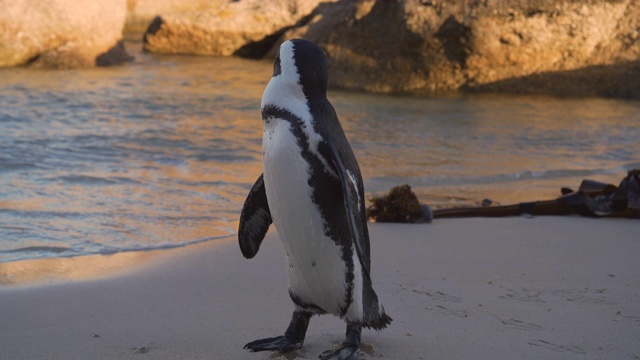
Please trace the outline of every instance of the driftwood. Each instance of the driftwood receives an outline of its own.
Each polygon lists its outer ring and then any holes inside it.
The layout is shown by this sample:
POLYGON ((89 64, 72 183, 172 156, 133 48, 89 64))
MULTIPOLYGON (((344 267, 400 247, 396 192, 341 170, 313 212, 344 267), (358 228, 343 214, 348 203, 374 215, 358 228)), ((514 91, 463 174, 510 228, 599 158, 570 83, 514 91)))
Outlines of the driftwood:
POLYGON ((534 216, 547 215, 569 215, 576 214, 589 217, 612 217, 640 219, 640 170, 630 170, 627 175, 618 186, 587 179, 583 180, 577 191, 567 188, 561 188, 562 196, 556 199, 550 200, 527 202, 512 205, 454 208, 431 210, 425 205, 419 205, 423 216, 416 215, 417 199, 408 185, 392 189, 389 196, 371 199, 374 205, 367 210, 368 216, 378 222, 430 222, 430 219, 472 217, 498 217, 530 215, 534 216), (412 214, 388 214, 394 211, 402 211, 403 207, 396 204, 403 201, 411 203, 412 214), (406 200, 399 200, 397 196, 400 192, 406 200), (385 216, 379 216, 381 212, 385 216))
POLYGON ((589 217, 607 217, 640 218, 640 170, 631 170, 618 186, 585 179, 577 191, 562 187, 562 197, 552 200, 528 202, 512 205, 489 207, 440 209, 433 211, 434 218, 468 217, 496 217, 526 215, 563 215, 576 214, 589 217))

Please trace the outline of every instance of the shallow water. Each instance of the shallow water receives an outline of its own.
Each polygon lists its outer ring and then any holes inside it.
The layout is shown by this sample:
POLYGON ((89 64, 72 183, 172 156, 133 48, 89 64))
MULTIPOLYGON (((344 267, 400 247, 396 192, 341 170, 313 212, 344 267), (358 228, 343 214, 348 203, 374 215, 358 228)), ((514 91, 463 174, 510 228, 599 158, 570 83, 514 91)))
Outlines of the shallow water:
MULTIPOLYGON (((174 247, 235 234, 239 213, 246 194, 261 170, 261 146, 262 126, 259 109, 261 94, 271 74, 271 64, 240 59, 150 55, 137 52, 135 63, 120 67, 64 71, 24 69, 0 69, 0 262, 35 258, 69 256, 174 247)), ((369 195, 380 194, 394 186, 409 183, 423 201, 435 207, 474 205, 487 197, 500 204, 555 198, 561 186, 577 187, 585 177, 617 184, 629 169, 640 167, 640 102, 597 99, 557 99, 541 97, 489 96, 461 96, 440 98, 385 96, 333 91, 329 94, 358 158, 369 195)))

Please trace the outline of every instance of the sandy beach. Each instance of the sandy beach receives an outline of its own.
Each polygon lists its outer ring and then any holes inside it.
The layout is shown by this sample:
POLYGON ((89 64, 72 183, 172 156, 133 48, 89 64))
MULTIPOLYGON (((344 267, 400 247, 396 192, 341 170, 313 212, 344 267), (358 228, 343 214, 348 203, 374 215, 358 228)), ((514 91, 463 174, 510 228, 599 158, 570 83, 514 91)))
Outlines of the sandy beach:
MULTIPOLYGON (((383 332, 363 331, 364 350, 372 358, 395 359, 639 359, 640 351, 640 224, 637 220, 591 219, 572 217, 541 217, 497 219, 446 219, 426 225, 370 224, 372 247, 372 274, 375 288, 394 323, 383 332)), ((342 341, 345 327, 342 321, 331 316, 313 317, 303 349, 285 356, 269 353, 249 353, 241 347, 250 340, 282 334, 293 309, 286 290, 284 255, 276 231, 271 231, 255 259, 244 260, 234 238, 166 251, 31 262, 30 264, 0 263, 0 359, 276 359, 312 358, 342 341)))

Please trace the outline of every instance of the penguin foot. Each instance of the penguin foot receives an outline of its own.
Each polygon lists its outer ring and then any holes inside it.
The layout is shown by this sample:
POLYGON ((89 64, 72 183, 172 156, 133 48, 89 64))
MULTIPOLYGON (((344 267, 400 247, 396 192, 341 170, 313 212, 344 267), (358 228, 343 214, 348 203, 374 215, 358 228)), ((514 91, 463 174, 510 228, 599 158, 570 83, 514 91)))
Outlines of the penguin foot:
POLYGON ((361 335, 362 325, 358 323, 347 323, 346 340, 336 349, 323 352, 319 357, 323 360, 328 360, 332 359, 339 360, 356 360, 361 352, 360 349, 361 335))
POLYGON ((342 344, 340 347, 334 350, 329 350, 322 353, 319 357, 322 360, 354 360, 358 359, 358 355, 361 353, 359 346, 351 344, 342 344))
POLYGON ((325 360, 357 360, 360 353, 360 347, 355 345, 347 344, 342 344, 340 347, 334 350, 328 350, 319 355, 320 359, 325 360))
POLYGON ((282 353, 291 351, 302 348, 303 342, 297 342, 284 336, 278 336, 276 337, 268 338, 256 340, 248 343, 244 346, 244 349, 248 349, 252 352, 269 351, 277 351, 282 353))
POLYGON ((305 311, 297 310, 293 313, 291 321, 284 335, 275 337, 256 340, 246 344, 244 347, 252 352, 269 351, 277 351, 281 353, 287 352, 301 348, 303 344, 312 313, 305 311))

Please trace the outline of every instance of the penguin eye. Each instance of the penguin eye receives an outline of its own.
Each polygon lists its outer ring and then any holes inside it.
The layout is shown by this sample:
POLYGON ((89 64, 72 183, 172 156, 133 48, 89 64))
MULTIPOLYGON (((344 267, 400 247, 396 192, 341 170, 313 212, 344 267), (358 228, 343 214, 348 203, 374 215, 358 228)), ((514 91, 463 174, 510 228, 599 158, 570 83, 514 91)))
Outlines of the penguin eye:
POLYGON ((276 56, 274 64, 274 70, 273 75, 274 77, 280 75, 281 73, 281 68, 279 52, 276 56))

